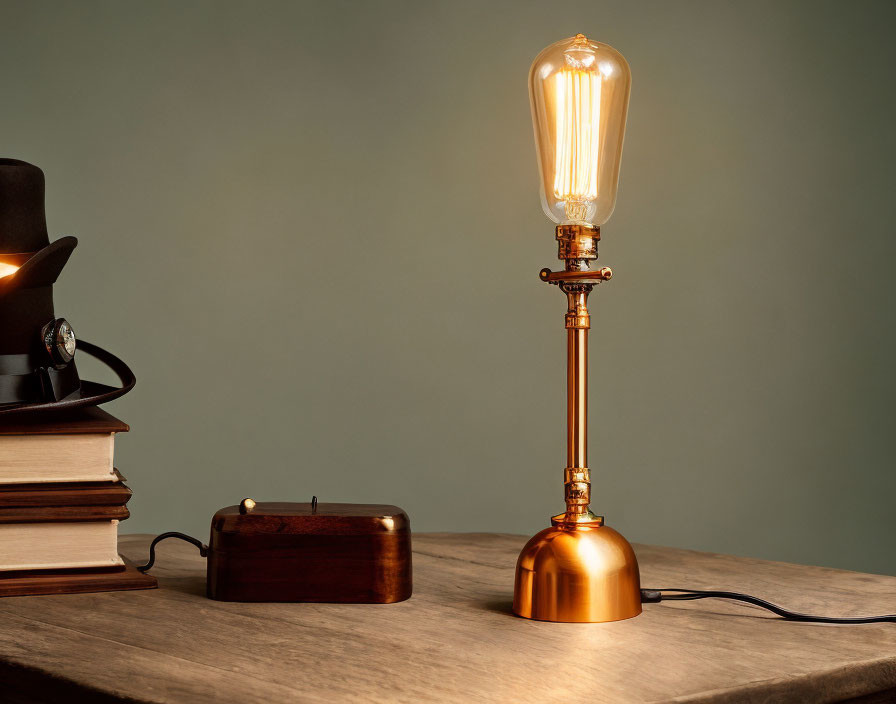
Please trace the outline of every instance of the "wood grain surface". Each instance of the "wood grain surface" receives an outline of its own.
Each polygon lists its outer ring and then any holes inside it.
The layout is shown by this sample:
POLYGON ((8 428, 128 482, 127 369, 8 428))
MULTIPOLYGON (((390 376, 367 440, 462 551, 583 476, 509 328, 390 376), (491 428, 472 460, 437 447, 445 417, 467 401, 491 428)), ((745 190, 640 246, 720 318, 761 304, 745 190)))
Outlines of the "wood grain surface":
MULTIPOLYGON (((418 534, 413 537, 415 589, 411 600, 387 605, 216 603, 205 598, 205 564, 194 548, 171 541, 161 544, 157 562, 158 590, 41 597, 17 597, 0 600, 0 678, 11 701, 99 701, 219 703, 280 702, 831 702, 864 697, 896 687, 896 624, 840 626, 787 622, 749 605, 713 600, 651 604, 635 619, 607 624, 554 624, 521 620, 510 613, 514 562, 527 537, 485 534, 418 534)), ((636 545, 644 587, 726 588, 751 593, 798 610, 833 616, 896 612, 896 578, 665 548, 636 545)), ((121 536, 120 551, 137 562, 146 557, 147 536, 121 536)), ((862 701, 892 701, 881 694, 862 701)))

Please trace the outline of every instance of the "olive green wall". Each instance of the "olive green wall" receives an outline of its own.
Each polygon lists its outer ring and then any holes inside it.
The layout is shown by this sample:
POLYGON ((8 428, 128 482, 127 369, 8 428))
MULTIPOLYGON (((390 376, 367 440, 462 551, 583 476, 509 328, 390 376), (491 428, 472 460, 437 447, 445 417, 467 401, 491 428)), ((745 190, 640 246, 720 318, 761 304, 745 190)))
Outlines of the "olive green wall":
POLYGON ((83 338, 109 347, 131 363, 140 381, 134 393, 108 407, 134 428, 119 440, 117 461, 135 492, 126 532, 181 530, 204 536, 212 511, 242 499, 389 502, 406 508, 416 530, 535 532, 561 507, 565 419, 563 296, 536 279, 540 267, 556 265, 552 226, 540 209, 525 79, 530 60, 546 44, 580 31, 612 44, 630 60, 634 79, 618 206, 604 233, 600 258, 617 276, 593 296, 591 456, 597 509, 630 540, 896 574, 896 391, 893 274, 896 170, 894 2, 340 2, 137 2, 2 3, 0 153, 38 163, 47 173, 50 232, 77 235, 81 242, 57 288, 57 308, 83 338))

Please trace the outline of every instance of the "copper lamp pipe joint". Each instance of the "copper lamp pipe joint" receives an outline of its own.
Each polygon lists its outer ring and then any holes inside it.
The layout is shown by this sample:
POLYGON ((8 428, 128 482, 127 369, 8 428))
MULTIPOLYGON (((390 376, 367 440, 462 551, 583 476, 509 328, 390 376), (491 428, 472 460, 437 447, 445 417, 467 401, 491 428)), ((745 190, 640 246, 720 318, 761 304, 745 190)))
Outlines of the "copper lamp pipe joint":
POLYGON ((564 485, 565 489, 566 517, 573 522, 578 522, 578 518, 588 513, 591 496, 590 470, 586 467, 566 467, 565 472, 565 478, 564 485))
POLYGON ((563 283, 560 288, 567 294, 568 304, 568 310, 565 319, 565 327, 568 329, 579 329, 586 330, 590 329, 590 316, 587 307, 587 297, 592 287, 592 284, 583 284, 579 283, 575 284, 563 283))
POLYGON ((555 236, 558 243, 558 258, 567 261, 567 268, 580 269, 583 263, 587 267, 587 261, 597 259, 598 253, 598 243, 600 239, 600 228, 586 225, 558 225, 555 229, 555 236))

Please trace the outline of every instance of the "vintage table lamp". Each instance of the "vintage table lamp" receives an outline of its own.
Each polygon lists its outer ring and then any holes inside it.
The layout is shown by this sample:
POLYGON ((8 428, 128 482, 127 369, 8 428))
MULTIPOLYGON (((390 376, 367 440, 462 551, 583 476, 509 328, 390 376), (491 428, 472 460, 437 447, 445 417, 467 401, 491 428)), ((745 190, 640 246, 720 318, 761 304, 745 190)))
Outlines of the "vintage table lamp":
POLYGON ((595 285, 613 276, 609 268, 590 268, 596 258, 601 225, 607 221, 614 209, 631 79, 628 64, 617 50, 579 34, 546 47, 536 58, 529 73, 529 86, 542 189, 542 208, 556 224, 556 237, 564 271, 541 270, 541 280, 557 285, 567 296, 567 458, 565 472, 565 512, 553 517, 551 526, 534 536, 522 551, 517 563, 513 609, 516 614, 533 619, 564 622, 603 622, 630 618, 642 612, 637 558, 627 540, 590 511, 591 486, 587 455, 587 347, 590 319, 586 300, 595 285))

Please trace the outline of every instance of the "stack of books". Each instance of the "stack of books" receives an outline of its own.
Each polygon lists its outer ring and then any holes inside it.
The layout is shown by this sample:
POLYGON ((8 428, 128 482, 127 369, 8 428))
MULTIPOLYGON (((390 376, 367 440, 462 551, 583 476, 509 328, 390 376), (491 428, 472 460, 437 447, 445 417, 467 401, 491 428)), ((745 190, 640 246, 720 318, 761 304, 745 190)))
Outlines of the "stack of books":
POLYGON ((155 579, 139 572, 120 557, 117 546, 118 524, 130 515, 126 505, 132 494, 114 465, 114 438, 117 433, 129 431, 128 425, 98 408, 89 408, 63 414, 39 414, 0 424, 0 596, 151 588, 156 586, 155 579))

